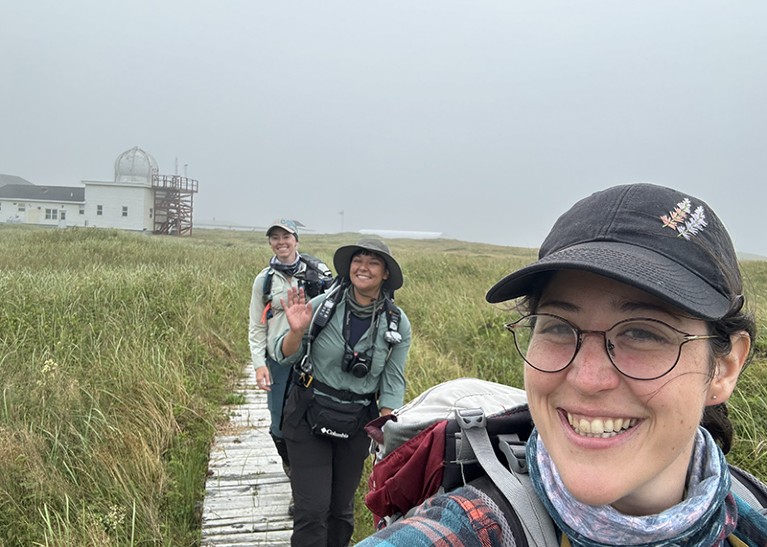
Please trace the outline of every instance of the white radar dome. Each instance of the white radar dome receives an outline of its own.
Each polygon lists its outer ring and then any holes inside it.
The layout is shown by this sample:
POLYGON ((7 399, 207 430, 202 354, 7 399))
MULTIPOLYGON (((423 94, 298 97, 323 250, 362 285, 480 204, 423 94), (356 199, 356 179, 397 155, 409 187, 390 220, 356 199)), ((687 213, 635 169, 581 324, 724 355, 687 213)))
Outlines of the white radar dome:
POLYGON ((144 183, 151 184, 152 180, 152 174, 158 172, 158 165, 153 156, 144 150, 138 147, 134 147, 119 155, 115 162, 115 182, 123 182, 144 183))

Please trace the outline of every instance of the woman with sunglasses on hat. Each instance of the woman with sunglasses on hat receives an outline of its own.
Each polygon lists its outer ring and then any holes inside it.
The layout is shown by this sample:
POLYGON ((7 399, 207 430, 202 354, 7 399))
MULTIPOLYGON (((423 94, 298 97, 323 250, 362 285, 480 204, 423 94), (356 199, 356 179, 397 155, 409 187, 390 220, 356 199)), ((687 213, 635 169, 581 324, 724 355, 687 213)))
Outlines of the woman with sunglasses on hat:
POLYGON ((404 369, 411 341, 411 330, 408 317, 392 303, 393 292, 404 284, 401 269, 384 241, 366 237, 353 245, 342 246, 334 253, 334 266, 342 282, 324 294, 307 302, 303 290, 291 289, 283 303, 290 329, 276 341, 276 353, 282 365, 295 367, 295 383, 290 390, 284 411, 283 430, 291 463, 291 484, 295 499, 294 527, 291 542, 293 546, 346 546, 352 536, 354 521, 353 502, 369 447, 369 440, 362 426, 380 414, 387 414, 403 404, 405 391, 404 369), (318 332, 312 330, 312 324, 325 324, 318 332))
MULTIPOLYGON (((704 202, 686 193, 648 183, 612 187, 579 201, 558 219, 540 249, 538 261, 508 275, 489 290, 486 299, 492 303, 514 301, 520 316, 507 325, 524 366, 525 388, 535 429, 527 443, 527 462, 534 492, 553 521, 557 544, 589 547, 611 545, 677 545, 714 546, 767 545, 767 518, 731 491, 731 473, 724 456, 733 441, 725 405, 747 363, 756 328, 753 316, 745 310, 741 276, 734 248, 723 224, 704 202)), ((500 505, 471 485, 427 501, 412 519, 403 519, 364 541, 363 545, 410 545, 452 540, 452 545, 509 545, 509 528, 500 505)))

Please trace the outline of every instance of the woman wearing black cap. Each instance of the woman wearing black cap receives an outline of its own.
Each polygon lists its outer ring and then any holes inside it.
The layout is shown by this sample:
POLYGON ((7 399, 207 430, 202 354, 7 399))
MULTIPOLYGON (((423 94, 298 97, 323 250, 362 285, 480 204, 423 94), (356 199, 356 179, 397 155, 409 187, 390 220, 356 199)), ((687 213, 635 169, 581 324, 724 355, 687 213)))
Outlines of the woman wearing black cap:
MULTIPOLYGON (((634 184, 610 188, 581 200, 558 219, 541 248, 538 261, 506 276, 487 292, 490 303, 514 300, 521 315, 507 325, 525 365, 525 388, 535 428, 527 443, 527 461, 533 492, 553 521, 556 544, 591 547, 609 545, 683 545, 708 546, 767 545, 767 519, 732 491, 731 473, 724 456, 733 441, 725 406, 749 357, 755 326, 753 315, 745 311, 741 277, 734 247, 722 223, 702 200, 668 188, 647 184, 634 184)), ((418 525, 406 518, 363 542, 364 546, 420 544, 451 538, 451 545, 473 545, 483 533, 486 545, 508 544, 503 509, 471 485, 427 503, 417 511, 418 525), (450 523, 437 532, 425 522, 450 523)))
POLYGON ((403 285, 401 268, 383 241, 367 237, 356 244, 341 247, 334 253, 334 266, 343 283, 307 303, 302 290, 291 290, 283 304, 290 328, 277 342, 277 355, 282 365, 296 365, 296 384, 291 389, 284 412, 283 429, 291 462, 291 482, 295 500, 294 528, 291 540, 293 546, 346 546, 351 538, 354 521, 353 501, 369 446, 369 440, 363 428, 365 423, 402 405, 405 392, 404 368, 411 341, 411 330, 408 318, 392 301, 393 293, 403 285))

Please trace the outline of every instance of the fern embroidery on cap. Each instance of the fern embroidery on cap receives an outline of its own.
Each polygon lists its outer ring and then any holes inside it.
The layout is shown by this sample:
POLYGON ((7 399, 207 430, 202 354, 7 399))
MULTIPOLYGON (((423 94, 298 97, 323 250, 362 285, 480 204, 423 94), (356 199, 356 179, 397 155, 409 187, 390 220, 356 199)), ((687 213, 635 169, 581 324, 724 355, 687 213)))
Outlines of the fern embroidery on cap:
POLYGON ((676 206, 668 215, 661 215, 660 217, 664 227, 675 229, 678 233, 678 237, 683 237, 687 240, 689 240, 707 225, 704 208, 699 205, 691 214, 691 203, 688 197, 679 202, 676 206))

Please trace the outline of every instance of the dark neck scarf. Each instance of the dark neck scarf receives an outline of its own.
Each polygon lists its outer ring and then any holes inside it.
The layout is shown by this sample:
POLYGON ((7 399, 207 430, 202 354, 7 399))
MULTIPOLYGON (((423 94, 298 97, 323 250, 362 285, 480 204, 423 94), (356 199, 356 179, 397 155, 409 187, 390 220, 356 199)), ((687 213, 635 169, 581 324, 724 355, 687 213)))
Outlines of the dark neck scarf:
POLYGON ((645 546, 670 547, 683 546, 710 547, 726 545, 726 538, 735 530, 738 517, 735 498, 730 492, 731 481, 724 456, 706 429, 698 428, 689 473, 686 498, 678 504, 656 515, 642 516, 625 515, 609 506, 590 506, 577 501, 566 489, 538 434, 534 431, 527 444, 527 460, 534 489, 557 525, 569 539, 573 547, 645 546))
POLYGON ((271 258, 270 263, 270 267, 277 271, 282 272, 286 277, 291 277, 297 273, 300 267, 300 255, 296 252, 296 259, 293 263, 289 264, 285 264, 279 261, 276 255, 271 258))
POLYGON ((354 288, 351 286, 346 289, 345 300, 348 308, 353 314, 362 319, 371 318, 374 314, 377 315, 386 303, 379 293, 379 298, 370 304, 366 305, 362 305, 357 302, 354 297, 354 288))
MULTIPOLYGON (((382 297, 367 305, 361 305, 355 300, 353 287, 349 286, 346 290, 345 298, 346 308, 343 331, 344 338, 349 347, 353 348, 366 331, 375 325, 380 312, 383 308, 385 302, 382 297)), ((373 346, 370 351, 371 356, 375 348, 375 336, 373 336, 373 346)))

